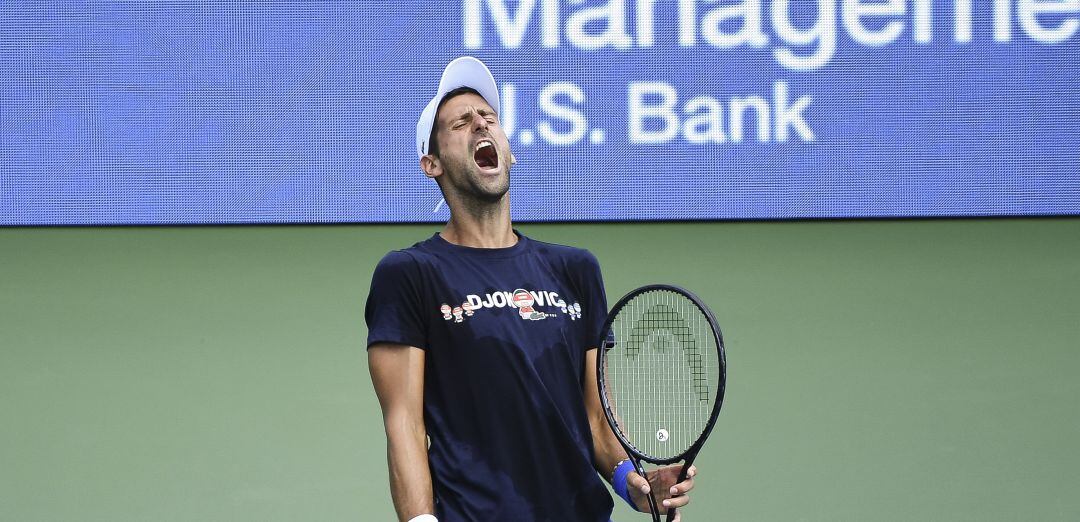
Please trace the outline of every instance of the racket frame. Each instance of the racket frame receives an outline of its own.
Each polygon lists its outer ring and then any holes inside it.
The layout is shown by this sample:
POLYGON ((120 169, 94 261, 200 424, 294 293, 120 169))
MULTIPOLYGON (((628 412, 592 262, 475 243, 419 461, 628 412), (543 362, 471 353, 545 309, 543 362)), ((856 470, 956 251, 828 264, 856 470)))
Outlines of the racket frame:
MULTIPOLYGON (((726 387, 726 354, 721 330, 711 310, 693 293, 681 287, 665 284, 649 284, 633 290, 621 298, 611 309, 603 325, 598 345, 596 376, 601 403, 610 428, 630 458, 638 474, 647 479, 644 469, 641 463, 643 461, 658 465, 665 465, 683 461, 684 463, 676 483, 684 481, 689 469, 714 426, 723 403, 726 387), (619 311, 631 300, 639 295, 651 291, 667 291, 680 294, 689 299, 707 318, 716 343, 720 365, 718 388, 712 410, 704 428, 696 441, 680 454, 667 458, 658 458, 642 453, 629 441, 622 434, 611 410, 606 391, 605 372, 608 334, 619 311)), ((647 497, 651 512, 654 521, 659 521, 659 511, 654 497, 651 492, 647 497)), ((668 509, 667 518, 669 522, 673 519, 676 509, 668 509)))

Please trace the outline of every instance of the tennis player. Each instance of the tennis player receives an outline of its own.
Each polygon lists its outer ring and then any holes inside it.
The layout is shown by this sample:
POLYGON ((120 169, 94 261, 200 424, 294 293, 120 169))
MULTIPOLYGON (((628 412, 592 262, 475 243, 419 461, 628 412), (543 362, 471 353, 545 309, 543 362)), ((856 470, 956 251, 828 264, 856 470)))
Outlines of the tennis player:
POLYGON ((613 481, 614 490, 639 511, 648 511, 646 494, 654 494, 663 511, 687 505, 695 471, 683 482, 675 484, 680 466, 670 466, 647 472, 648 480, 636 474, 605 419, 597 393, 595 345, 608 310, 598 261, 589 251, 532 240, 511 227, 509 176, 514 157, 498 118, 500 106, 497 86, 486 65, 466 56, 452 61, 444 70, 436 93, 418 118, 416 144, 421 170, 438 184, 452 215, 441 231, 411 247, 388 253, 375 268, 365 312, 371 377, 381 405, 387 440, 390 488, 397 515, 401 521, 608 521, 614 504, 602 480, 613 481))

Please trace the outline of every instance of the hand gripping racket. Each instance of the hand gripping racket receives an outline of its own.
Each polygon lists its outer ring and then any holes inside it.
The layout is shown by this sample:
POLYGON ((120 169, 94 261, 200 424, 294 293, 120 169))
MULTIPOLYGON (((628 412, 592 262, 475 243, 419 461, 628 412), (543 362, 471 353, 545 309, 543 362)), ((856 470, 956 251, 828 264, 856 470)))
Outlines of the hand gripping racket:
MULTIPOLYGON (((639 475, 647 478, 641 461, 664 465, 685 461, 676 483, 684 481, 690 467, 712 429, 723 402, 726 379, 726 360, 721 331, 711 311, 693 294, 679 287, 658 284, 645 286, 632 291, 616 303, 605 321, 600 339, 597 368, 597 379, 601 403, 614 434, 626 451, 639 475)), ((653 521, 660 522, 656 501, 650 492, 648 499, 653 521)), ((667 520, 672 521, 676 510, 668 509, 667 520)))

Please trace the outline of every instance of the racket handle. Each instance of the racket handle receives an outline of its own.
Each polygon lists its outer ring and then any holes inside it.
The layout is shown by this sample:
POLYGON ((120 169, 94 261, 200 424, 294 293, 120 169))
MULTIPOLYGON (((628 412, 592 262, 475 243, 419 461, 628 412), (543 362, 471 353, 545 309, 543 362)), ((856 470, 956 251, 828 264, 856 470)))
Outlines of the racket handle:
MULTIPOLYGON (((660 522, 660 513, 654 496, 654 492, 650 490, 650 492, 646 495, 650 510, 650 512, 653 522, 660 522)), ((643 466, 637 458, 630 458, 638 475, 645 479, 648 483, 648 477, 643 466)))
MULTIPOLYGON (((684 463, 676 481, 676 484, 683 482, 687 477, 688 472, 696 455, 691 455, 684 463)), ((669 522, 673 522, 677 509, 675 508, 669 508, 667 512, 666 521, 669 522)))

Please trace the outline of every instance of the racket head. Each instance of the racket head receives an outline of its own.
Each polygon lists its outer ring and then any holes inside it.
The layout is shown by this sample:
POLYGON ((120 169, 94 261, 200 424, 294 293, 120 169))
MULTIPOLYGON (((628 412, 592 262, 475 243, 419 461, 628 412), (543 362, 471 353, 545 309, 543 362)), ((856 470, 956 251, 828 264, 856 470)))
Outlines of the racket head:
POLYGON ((598 344, 597 380, 601 402, 608 422, 619 442, 636 458, 658 465, 671 464, 696 454, 711 432, 722 406, 726 387, 726 356, 721 329, 711 310, 692 292, 674 285, 652 284, 635 289, 619 300, 612 308, 603 326, 598 344), (658 362, 671 364, 660 370, 650 366, 658 362), (657 351, 650 360, 647 350, 657 351), (677 408, 691 403, 688 409, 677 408))

